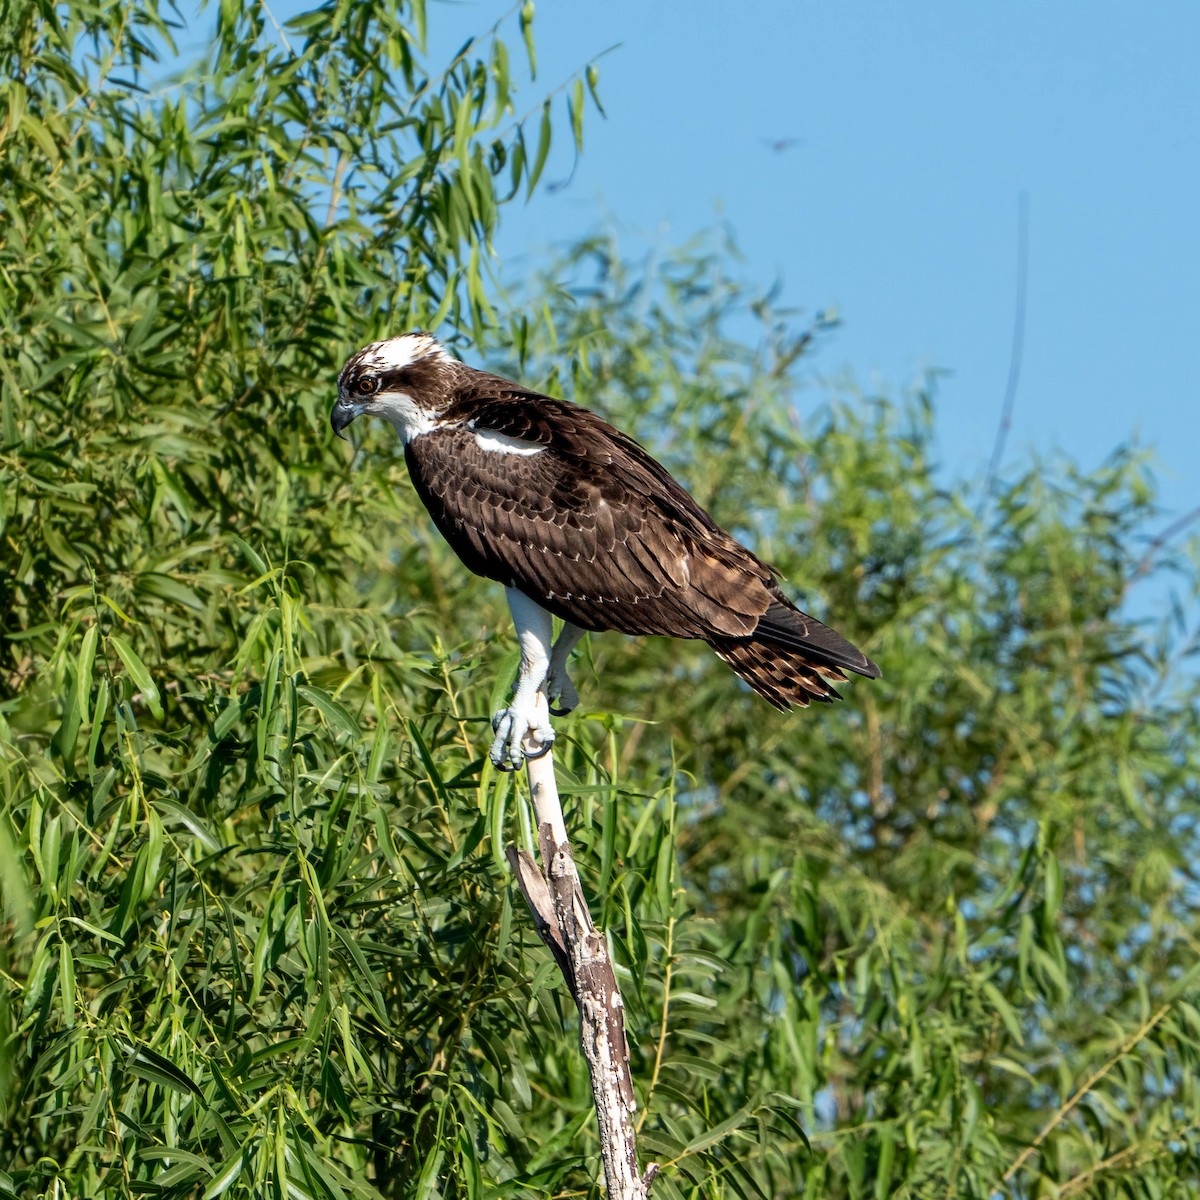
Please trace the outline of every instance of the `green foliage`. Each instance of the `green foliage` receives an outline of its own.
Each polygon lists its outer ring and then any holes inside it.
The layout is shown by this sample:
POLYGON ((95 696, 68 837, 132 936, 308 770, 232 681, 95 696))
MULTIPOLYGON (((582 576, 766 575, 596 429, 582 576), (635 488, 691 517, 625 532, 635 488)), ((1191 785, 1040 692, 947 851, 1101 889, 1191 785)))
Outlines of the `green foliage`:
MULTIPOLYGON (((677 1165, 674 1181, 724 1178, 700 1194, 825 1195, 1194 1195, 1197 1177, 1197 1011, 1195 815, 1200 789, 1196 653, 1197 560, 1153 542, 1153 489, 1143 460, 1124 449, 1090 474, 1065 461, 1037 464, 996 490, 985 526, 974 521, 975 490, 936 469, 930 396, 899 406, 861 395, 811 405, 802 423, 792 365, 824 327, 800 331, 762 306, 759 337, 730 340, 722 331, 754 305, 723 273, 724 255, 688 251, 647 282, 597 242, 548 274, 572 282, 580 301, 560 325, 554 358, 579 347, 567 387, 655 445, 722 520, 752 531, 756 546, 884 667, 881 686, 852 682, 846 706, 789 718, 768 713, 717 667, 671 644, 592 639, 599 681, 584 689, 651 723, 627 727, 620 767, 639 781, 645 763, 676 763, 678 873, 686 903, 658 936, 657 971, 629 954, 651 1024, 667 1006, 674 958, 699 949, 713 966, 681 985, 712 1007, 672 1014, 661 1072, 671 1102, 648 1146, 677 1165), (1181 599, 1159 615, 1130 593, 1155 569, 1181 599), (738 1131, 696 1156, 687 1147, 731 1121, 738 1131), (812 1147, 762 1123, 795 1115, 812 1147)), ((629 925, 610 898, 609 925, 629 925)))
POLYGON ((440 322, 474 332, 472 355, 600 408, 647 443, 885 670, 882 684, 850 683, 845 705, 787 717, 771 712, 701 647, 593 637, 577 670, 586 705, 561 726, 563 790, 581 869, 622 971, 645 1158, 662 1161, 661 1196, 1192 1196, 1198 1175, 1196 917, 1197 681, 1193 666, 1197 560, 1147 540, 1156 518, 1146 465, 1125 450, 1092 473, 1055 459, 998 486, 982 525, 974 489, 938 470, 929 396, 896 404, 814 384, 806 356, 820 338, 727 278, 724 252, 692 246, 650 269, 630 268, 606 242, 582 243, 519 298, 524 317, 500 311, 482 266, 504 197, 534 187, 556 122, 578 135, 585 88, 532 99, 529 146, 516 119, 505 40, 533 48, 530 4, 439 73, 424 65, 422 6, 330 4, 275 28, 267 9, 222 4, 201 61, 183 65, 170 47, 195 37, 153 6, 10 7, 0 39, 0 442, 0 872, 7 932, 0 957, 0 1195, 488 1197, 598 1193, 591 1099, 571 1005, 509 879, 502 846, 530 838, 522 787, 485 764, 486 720, 515 664, 502 597, 453 562, 414 499, 389 431, 372 431, 352 459, 325 424, 341 355, 379 332, 440 322), (1177 609, 1137 596, 1149 575, 1181 596, 1177 609))

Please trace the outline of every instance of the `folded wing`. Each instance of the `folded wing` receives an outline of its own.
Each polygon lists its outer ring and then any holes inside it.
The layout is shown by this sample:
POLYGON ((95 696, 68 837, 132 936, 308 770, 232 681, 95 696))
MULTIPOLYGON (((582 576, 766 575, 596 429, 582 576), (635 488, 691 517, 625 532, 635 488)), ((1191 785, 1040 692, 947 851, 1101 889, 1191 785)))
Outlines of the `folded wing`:
POLYGON ((776 585, 773 570, 723 530, 641 446, 586 409, 526 391, 495 377, 479 376, 482 392, 462 397, 460 411, 443 413, 441 427, 409 442, 405 453, 415 486, 441 532, 471 571, 517 588, 560 617, 586 629, 704 639, 757 691, 779 707, 837 696, 822 680, 843 677, 840 668, 878 677, 878 667, 840 635, 793 607, 776 585))

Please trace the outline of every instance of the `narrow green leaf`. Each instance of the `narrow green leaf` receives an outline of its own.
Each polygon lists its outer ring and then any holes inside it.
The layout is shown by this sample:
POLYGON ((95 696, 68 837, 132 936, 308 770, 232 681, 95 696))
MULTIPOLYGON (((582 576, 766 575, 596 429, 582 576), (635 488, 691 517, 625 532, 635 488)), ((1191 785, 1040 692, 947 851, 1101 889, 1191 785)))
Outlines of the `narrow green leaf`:
POLYGON ((598 94, 598 87, 599 73, 598 68, 595 64, 591 64, 587 67, 586 74, 586 80, 588 89, 592 100, 602 117, 606 117, 606 114, 598 94))
POLYGON ((167 817, 178 821, 185 825, 207 850, 214 853, 221 849, 221 842, 202 819, 185 807, 163 797, 156 797, 153 802, 154 808, 167 817))
POLYGON ((78 926, 93 936, 109 942, 119 947, 123 947, 124 943, 122 939, 109 932, 98 927, 80 918, 72 916, 65 916, 63 920, 78 926))
POLYGON ((89 719, 89 706, 95 654, 99 632, 98 625, 93 624, 85 632, 76 664, 76 705, 82 723, 86 724, 89 719))
POLYGON ((437 1188, 439 1174, 445 1155, 445 1146, 439 1142, 433 1152, 427 1155, 417 1182, 415 1193, 415 1200, 425 1200, 434 1195, 437 1188))
POLYGON ((584 82, 580 79, 576 79, 574 86, 569 111, 576 152, 582 153, 583 147, 584 82))
POLYGON ((245 1152, 239 1149, 236 1153, 223 1162, 219 1168, 215 1177, 203 1194, 202 1200, 215 1200, 227 1191, 237 1179, 242 1171, 245 1160, 245 1152))
POLYGON ((330 922, 330 927, 338 940, 349 955, 353 963, 356 975, 363 986, 363 994, 373 1009, 377 1020, 383 1024, 387 1023, 387 1012, 385 1004, 374 975, 366 958, 353 936, 337 922, 330 922))
POLYGON ((552 131, 550 100, 547 100, 543 105, 537 149, 533 162, 527 174, 526 191, 527 196, 531 195, 543 171, 551 147, 552 131))
POLYGON ((75 1015, 76 1001, 74 964, 70 948, 65 941, 60 941, 59 948, 60 956, 60 974, 59 979, 63 1021, 68 1029, 75 1025, 75 1015))
POLYGON ((519 21, 522 36, 529 64, 531 77, 536 78, 537 71, 536 52, 533 31, 533 23, 535 12, 535 6, 533 0, 525 0, 520 11, 519 21))
POLYGON ((1049 925, 1053 924, 1057 916, 1063 896, 1063 880, 1061 868, 1057 858, 1053 853, 1047 853, 1044 864, 1045 888, 1043 913, 1045 922, 1049 925))
POLYGON ((672 899, 674 856, 674 839, 670 831, 663 831, 656 856, 655 873, 655 892, 661 916, 665 919, 672 911, 672 899))
POLYGON ((131 1048, 133 1052, 127 1068, 134 1074, 177 1091, 190 1093, 203 1100, 203 1095, 197 1085, 168 1059, 147 1047, 131 1048))
POLYGON ((362 738, 361 728, 347 709, 322 689, 306 685, 300 685, 297 689, 298 694, 321 712, 332 729, 356 741, 362 738))
POLYGON ((688 1142, 681 1151, 682 1156, 698 1153, 724 1140, 731 1134, 743 1128, 754 1118, 753 1106, 748 1105, 740 1108, 728 1118, 712 1128, 688 1142))
POLYGON ((160 721, 165 718, 159 692, 143 662, 125 640, 116 634, 109 634, 107 638, 110 645, 120 658, 143 699, 155 717, 160 721))

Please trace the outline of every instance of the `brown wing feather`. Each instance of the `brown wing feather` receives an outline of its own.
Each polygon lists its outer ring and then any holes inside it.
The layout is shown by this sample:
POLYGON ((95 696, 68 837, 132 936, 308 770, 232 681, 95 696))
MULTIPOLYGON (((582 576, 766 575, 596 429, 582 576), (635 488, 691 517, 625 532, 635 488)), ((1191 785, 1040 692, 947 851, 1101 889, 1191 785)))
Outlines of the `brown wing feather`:
POLYGON ((555 614, 584 628, 704 639, 761 694, 779 706, 837 697, 821 678, 842 678, 838 667, 878 676, 875 665, 841 636, 793 607, 778 589, 773 570, 723 530, 643 447, 587 409, 527 391, 497 377, 471 371, 454 407, 442 414, 443 426, 408 443, 406 457, 415 486, 441 532, 472 571, 521 590, 555 614), (476 431, 499 433, 547 449, 535 455, 513 455, 484 450, 476 441, 476 431))
POLYGON ((413 440, 405 451, 415 486, 438 526, 472 571, 524 590, 553 612, 586 628, 704 638, 710 632, 747 635, 770 604, 771 571, 723 532, 666 471, 639 446, 586 409, 507 388, 509 394, 464 399, 461 413, 446 412, 443 427, 413 440), (527 456, 502 454, 480 448, 475 432, 491 431, 548 447, 545 453, 527 456))
POLYGON ((692 610, 683 560, 688 551, 685 533, 656 518, 644 495, 607 467, 570 465, 549 452, 533 456, 504 455, 479 448, 472 430, 460 427, 438 430, 415 439, 405 451, 413 481, 439 529, 472 571, 523 591, 566 620, 594 630, 617 629, 630 633, 668 633, 686 637, 702 637, 707 626, 692 610))

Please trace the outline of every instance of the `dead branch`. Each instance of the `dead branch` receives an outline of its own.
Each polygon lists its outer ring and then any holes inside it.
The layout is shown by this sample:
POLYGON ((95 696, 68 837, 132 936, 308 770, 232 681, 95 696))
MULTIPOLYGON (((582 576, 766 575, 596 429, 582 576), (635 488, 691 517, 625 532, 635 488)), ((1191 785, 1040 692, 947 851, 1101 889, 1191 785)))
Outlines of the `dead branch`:
POLYGON ((534 920, 538 934, 552 952, 578 1008, 581 1022, 581 1044, 589 1066, 608 1193, 615 1200, 647 1200, 650 1184, 659 1168, 652 1163, 643 1174, 638 1171, 633 1114, 636 1109, 624 1023, 623 1004, 604 933, 594 928, 569 843, 557 788, 552 751, 525 761, 538 832, 542 868, 525 852, 510 846, 505 852, 534 920))

